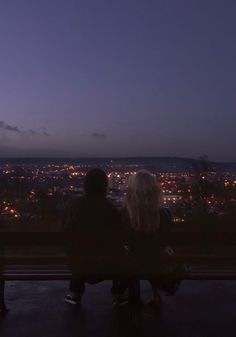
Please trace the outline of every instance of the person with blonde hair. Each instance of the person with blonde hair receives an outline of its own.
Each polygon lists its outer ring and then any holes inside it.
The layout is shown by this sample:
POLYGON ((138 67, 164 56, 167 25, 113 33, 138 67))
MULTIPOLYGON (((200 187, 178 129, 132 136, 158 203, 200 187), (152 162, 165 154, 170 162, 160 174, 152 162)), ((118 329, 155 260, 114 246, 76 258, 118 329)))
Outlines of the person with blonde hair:
POLYGON ((141 170, 134 175, 130 177, 127 190, 127 193, 124 201, 125 207, 129 216, 131 228, 137 231, 148 232, 155 232, 160 226, 160 189, 155 176, 145 170, 141 170))
MULTIPOLYGON (((168 237, 172 227, 171 215, 168 210, 164 209, 161 205, 161 192, 156 177, 146 170, 141 170, 129 178, 126 196, 124 197, 123 222, 127 233, 126 237, 129 259, 130 269, 134 275, 145 272, 150 276, 150 271, 156 271, 158 267, 158 259, 165 249, 168 254, 172 254, 172 249, 167 246, 168 237)), ((141 304, 140 298, 139 281, 137 279, 135 292, 134 282, 122 282, 116 285, 116 292, 121 294, 129 287, 131 300, 141 304)), ((160 279, 150 277, 149 281, 151 285, 153 293, 153 299, 150 303, 158 307, 160 303, 159 287, 161 286, 160 279)))

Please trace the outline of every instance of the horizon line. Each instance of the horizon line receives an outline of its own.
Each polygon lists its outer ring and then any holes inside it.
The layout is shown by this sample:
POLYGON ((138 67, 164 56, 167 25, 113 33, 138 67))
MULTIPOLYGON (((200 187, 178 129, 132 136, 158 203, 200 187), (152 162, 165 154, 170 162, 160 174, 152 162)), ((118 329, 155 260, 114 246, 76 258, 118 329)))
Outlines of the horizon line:
MULTIPOLYGON (((67 159, 71 160, 86 159, 117 159, 177 159, 186 160, 199 161, 201 160, 200 156, 196 158, 191 157, 173 156, 153 156, 142 155, 138 156, 54 156, 56 157, 48 156, 23 156, 17 157, 19 156, 1 157, 0 155, 0 160, 28 160, 32 159, 35 160, 39 159, 44 160, 42 159, 48 160, 67 159)), ((236 161, 218 161, 208 159, 209 163, 222 164, 236 164, 236 161)))

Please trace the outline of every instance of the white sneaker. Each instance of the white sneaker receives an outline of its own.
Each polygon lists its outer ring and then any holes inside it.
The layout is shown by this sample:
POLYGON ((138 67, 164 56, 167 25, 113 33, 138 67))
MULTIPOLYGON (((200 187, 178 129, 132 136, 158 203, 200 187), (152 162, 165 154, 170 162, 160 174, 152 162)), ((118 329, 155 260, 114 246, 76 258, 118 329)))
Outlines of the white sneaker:
POLYGON ((65 301, 70 304, 75 305, 80 304, 81 300, 81 298, 77 295, 70 293, 68 293, 65 297, 65 301))

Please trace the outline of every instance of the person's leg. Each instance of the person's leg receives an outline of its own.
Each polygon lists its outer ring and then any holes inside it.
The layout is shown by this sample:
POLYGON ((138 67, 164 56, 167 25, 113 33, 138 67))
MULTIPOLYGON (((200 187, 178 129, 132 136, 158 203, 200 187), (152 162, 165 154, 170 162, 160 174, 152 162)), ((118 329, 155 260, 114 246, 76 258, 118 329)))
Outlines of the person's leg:
POLYGON ((83 279, 82 281, 79 277, 74 276, 71 280, 69 285, 69 289, 70 291, 75 293, 81 296, 82 296, 85 291, 85 283, 83 279))
POLYGON ((85 281, 80 279, 79 277, 74 275, 71 280, 69 286, 69 292, 66 296, 65 300, 69 303, 73 304, 77 304, 80 303, 82 297, 85 291, 85 281))
POLYGON ((129 281, 122 280, 113 280, 112 282, 112 286, 111 291, 113 299, 114 304, 119 305, 123 305, 128 303, 128 297, 126 293, 126 292, 128 289, 129 285, 129 281))
POLYGON ((113 296, 114 302, 117 304, 125 304, 129 302, 131 304, 137 306, 141 306, 142 304, 141 297, 140 280, 121 280, 123 281, 114 280, 113 283, 111 291, 113 296), (128 296, 124 293, 128 290, 128 296))
POLYGON ((160 298, 159 290, 160 282, 157 280, 152 279, 150 280, 149 281, 151 285, 153 294, 153 298, 150 303, 156 305, 160 305, 161 301, 161 296, 160 298))
POLYGON ((132 304, 136 305, 140 305, 141 303, 141 295, 140 280, 133 280, 130 282, 129 289, 129 302, 132 304))

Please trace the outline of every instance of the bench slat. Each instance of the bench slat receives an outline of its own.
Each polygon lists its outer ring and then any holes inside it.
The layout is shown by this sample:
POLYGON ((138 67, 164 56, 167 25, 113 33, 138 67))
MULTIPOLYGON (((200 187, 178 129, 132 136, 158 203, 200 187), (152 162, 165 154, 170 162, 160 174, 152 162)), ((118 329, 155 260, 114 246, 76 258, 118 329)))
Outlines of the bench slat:
MULTIPOLYGON (((3 275, 3 279, 7 281, 31 281, 35 280, 42 281, 46 280, 50 281, 50 280, 54 281, 56 280, 60 281, 66 280, 70 280, 72 274, 68 273, 54 274, 42 274, 42 273, 31 275, 33 274, 15 274, 11 273, 13 274, 5 274, 3 275)), ((236 280, 236 273, 218 274, 204 274, 199 273, 195 274, 193 273, 183 278, 185 279, 183 280, 236 280)), ((113 276, 108 276, 103 277, 104 280, 108 280, 113 279, 113 276)), ((145 277, 140 277, 140 279, 148 279, 145 277)))
MULTIPOLYGON (((230 257, 220 256, 193 256, 189 255, 189 256, 186 255, 184 256, 164 257, 160 260, 167 264, 180 263, 196 264, 207 265, 209 264, 214 265, 231 265, 236 266, 236 257, 228 256, 230 257)), ((39 256, 20 256, 14 257, 2 256, 0 259, 0 265, 37 265, 68 264, 69 259, 65 256, 43 256, 45 257, 39 256)), ((96 263, 102 259, 105 261, 111 261, 123 262, 117 256, 113 257, 93 257, 90 256, 86 257, 79 257, 81 263, 91 264, 96 263)), ((143 258, 142 261, 146 261, 143 258)), ((147 261, 151 261, 148 258, 147 261)), ((124 262, 126 261, 124 258, 124 262)), ((157 262, 158 265, 158 259, 157 262)))
MULTIPOLYGON (((6 232, 2 231, 0 234, 0 246, 11 246, 9 245, 18 246, 30 246, 41 245, 46 246, 50 245, 54 246, 59 245, 66 245, 71 239, 71 235, 67 233, 63 232, 6 232)), ((220 247, 221 246, 236 245, 236 236, 229 232, 172 232, 169 237, 169 243, 184 246, 203 245, 220 247)))

